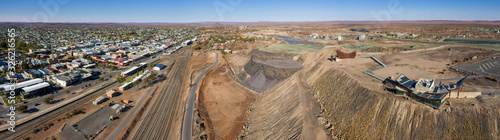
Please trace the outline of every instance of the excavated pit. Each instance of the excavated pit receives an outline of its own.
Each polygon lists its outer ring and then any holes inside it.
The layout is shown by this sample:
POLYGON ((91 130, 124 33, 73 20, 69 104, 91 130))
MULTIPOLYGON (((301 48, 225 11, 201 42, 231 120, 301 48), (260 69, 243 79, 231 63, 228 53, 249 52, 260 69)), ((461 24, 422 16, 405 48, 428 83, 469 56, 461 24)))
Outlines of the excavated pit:
POLYGON ((238 74, 238 80, 244 85, 256 91, 261 92, 267 91, 285 79, 289 77, 299 70, 304 67, 299 62, 291 60, 276 58, 262 58, 256 55, 252 55, 251 58, 247 64, 243 66, 244 71, 238 74))

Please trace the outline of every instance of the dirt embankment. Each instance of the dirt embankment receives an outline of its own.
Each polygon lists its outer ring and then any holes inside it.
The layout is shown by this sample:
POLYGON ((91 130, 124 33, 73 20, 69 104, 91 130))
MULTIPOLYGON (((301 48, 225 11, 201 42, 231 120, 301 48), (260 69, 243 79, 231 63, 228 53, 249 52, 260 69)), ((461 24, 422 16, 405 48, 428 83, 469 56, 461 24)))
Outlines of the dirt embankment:
POLYGON ((201 86, 198 101, 198 106, 206 123, 206 127, 205 131, 208 139, 236 139, 243 128, 247 110, 251 103, 256 96, 247 91, 233 82, 227 74, 225 63, 223 63, 213 71, 209 72, 205 77, 201 86))
POLYGON ((500 115, 500 105, 480 106, 468 106, 446 107, 440 110, 436 110, 411 100, 404 100, 400 98, 393 98, 385 96, 362 87, 355 81, 342 71, 336 70, 332 70, 322 75, 320 79, 314 83, 315 96, 320 103, 324 111, 321 116, 324 116, 323 122, 330 133, 337 137, 352 139, 498 139, 500 136, 499 129, 500 115))

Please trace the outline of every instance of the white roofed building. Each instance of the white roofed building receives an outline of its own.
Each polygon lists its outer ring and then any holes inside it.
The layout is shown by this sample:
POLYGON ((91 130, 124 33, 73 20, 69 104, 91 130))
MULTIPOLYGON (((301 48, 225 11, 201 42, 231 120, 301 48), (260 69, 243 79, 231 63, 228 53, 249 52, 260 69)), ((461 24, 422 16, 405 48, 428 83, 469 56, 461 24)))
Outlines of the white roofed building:
POLYGON ((21 94, 20 94, 23 99, 25 99, 32 96, 33 95, 40 93, 48 93, 50 85, 48 82, 45 82, 41 83, 27 87, 22 88, 21 94))

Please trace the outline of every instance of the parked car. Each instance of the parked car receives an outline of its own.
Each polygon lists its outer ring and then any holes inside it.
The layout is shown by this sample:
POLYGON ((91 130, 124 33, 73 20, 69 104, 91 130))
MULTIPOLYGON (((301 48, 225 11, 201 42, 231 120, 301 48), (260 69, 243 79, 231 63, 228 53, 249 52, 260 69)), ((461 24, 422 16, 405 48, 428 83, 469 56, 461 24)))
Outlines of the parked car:
POLYGON ((38 106, 40 104, 36 103, 35 102, 34 106, 38 106))

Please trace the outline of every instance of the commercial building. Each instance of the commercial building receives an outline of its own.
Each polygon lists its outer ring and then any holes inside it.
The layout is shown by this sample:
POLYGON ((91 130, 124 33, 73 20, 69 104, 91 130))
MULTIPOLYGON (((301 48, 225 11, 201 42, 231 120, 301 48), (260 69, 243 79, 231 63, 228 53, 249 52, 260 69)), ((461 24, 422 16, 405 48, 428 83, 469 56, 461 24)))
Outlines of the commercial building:
POLYGON ((83 65, 86 65, 94 63, 93 62, 89 60, 83 58, 79 58, 74 60, 71 62, 80 63, 83 65))
POLYGON ((46 49, 29 49, 29 54, 47 54, 51 52, 46 49))
POLYGON ((115 63, 120 66, 125 66, 129 63, 128 62, 126 59, 119 57, 118 58, 111 60, 110 61, 115 63))
POLYGON ((42 75, 39 71, 31 69, 24 71, 24 74, 28 76, 29 78, 33 79, 37 78, 41 78, 42 76, 42 75))
POLYGON ((84 69, 92 68, 96 67, 96 64, 91 64, 83 66, 84 69))
POLYGON ((463 78, 457 82, 449 85, 435 85, 435 79, 420 79, 417 81, 411 80, 401 73, 396 79, 397 84, 395 87, 397 93, 401 93, 405 94, 414 99, 420 102, 428 105, 437 109, 441 108, 444 103, 446 103, 447 95, 450 94, 450 91, 459 89, 462 85, 467 77, 467 76, 463 78))
POLYGON ((92 70, 78 69, 80 68, 76 69, 69 70, 63 73, 61 73, 54 75, 50 78, 49 78, 52 82, 56 83, 61 86, 65 87, 82 80, 88 79, 88 78, 92 77, 93 73, 93 71, 92 70))
POLYGON ((37 70, 43 75, 41 76, 45 77, 50 75, 53 75, 53 72, 49 71, 51 70, 45 69, 41 69, 37 70))

